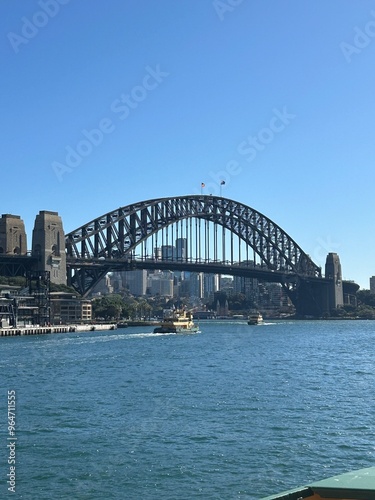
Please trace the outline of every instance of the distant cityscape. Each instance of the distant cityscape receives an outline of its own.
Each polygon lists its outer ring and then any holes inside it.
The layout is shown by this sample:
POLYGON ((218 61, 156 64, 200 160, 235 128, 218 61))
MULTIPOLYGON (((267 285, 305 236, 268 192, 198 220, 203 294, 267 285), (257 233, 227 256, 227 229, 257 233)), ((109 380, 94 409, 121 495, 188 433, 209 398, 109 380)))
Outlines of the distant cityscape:
MULTIPOLYGON (((18 325, 51 323, 56 324, 86 323, 94 320, 92 302, 102 297, 117 294, 125 297, 146 298, 155 298, 166 303, 171 301, 177 304, 183 303, 195 310, 200 317, 214 317, 221 318, 249 312, 242 309, 230 309, 229 304, 231 297, 240 295, 244 303, 262 311, 265 317, 277 317, 294 314, 294 306, 279 283, 262 283, 256 279, 185 272, 135 270, 133 271, 108 273, 95 287, 88 298, 81 298, 73 291, 51 291, 47 300, 47 283, 38 283, 39 289, 34 286, 0 284, 0 327, 7 327, 17 321, 18 325), (17 320, 13 317, 17 313, 17 320)), ((139 319, 144 319, 143 315, 139 312, 139 319)), ((51 285, 51 290, 56 288, 51 285)))
MULTIPOLYGON (((226 317, 237 312, 246 313, 243 309, 232 311, 229 307, 229 298, 237 294, 242 294, 243 305, 262 310, 265 315, 276 317, 282 314, 293 314, 294 308, 290 300, 280 284, 267 282, 261 283, 258 279, 197 272, 140 269, 131 271, 110 272, 99 281, 87 297, 81 298, 76 291, 67 287, 64 246, 64 233, 60 216, 56 212, 42 211, 37 215, 35 222, 31 255, 41 264, 42 272, 31 273, 18 285, 10 285, 10 276, 0 284, 0 326, 35 324, 84 323, 94 321, 92 302, 96 298, 114 294, 128 296, 149 298, 154 297, 167 301, 183 302, 203 316, 218 317, 226 317)), ((0 219, 0 255, 15 256, 26 256, 27 252, 26 233, 23 221, 18 215, 4 214, 0 219)), ((165 262, 182 262, 186 259, 188 250, 188 239, 179 237, 175 239, 175 245, 161 245, 153 248, 153 259, 165 262)), ((255 266, 254 261, 248 261, 246 265, 255 266)))

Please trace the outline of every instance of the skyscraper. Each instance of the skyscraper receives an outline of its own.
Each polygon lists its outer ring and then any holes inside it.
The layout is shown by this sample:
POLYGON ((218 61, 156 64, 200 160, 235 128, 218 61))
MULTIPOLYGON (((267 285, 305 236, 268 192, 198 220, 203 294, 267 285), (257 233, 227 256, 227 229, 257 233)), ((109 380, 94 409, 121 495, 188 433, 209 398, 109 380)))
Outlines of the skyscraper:
POLYGON ((177 239, 176 240, 176 254, 177 260, 182 261, 186 261, 188 256, 187 255, 187 238, 179 238, 177 239))

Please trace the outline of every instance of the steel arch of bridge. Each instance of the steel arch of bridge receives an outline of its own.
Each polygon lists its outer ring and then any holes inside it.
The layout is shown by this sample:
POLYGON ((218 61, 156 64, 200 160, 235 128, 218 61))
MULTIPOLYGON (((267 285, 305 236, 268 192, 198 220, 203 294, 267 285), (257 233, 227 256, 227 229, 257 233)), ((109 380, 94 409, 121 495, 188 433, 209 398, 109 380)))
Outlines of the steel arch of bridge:
POLYGON ((236 273, 230 271, 235 264, 244 268, 246 264, 255 267, 255 259, 259 260, 257 267, 286 276, 321 278, 321 270, 289 235, 279 226, 260 212, 242 203, 221 197, 202 195, 188 195, 174 198, 158 198, 124 206, 95 219, 66 235, 66 243, 68 274, 68 283, 72 285, 82 294, 87 294, 106 273, 112 270, 128 270, 136 268, 156 268, 182 269, 185 265, 206 265, 205 273, 209 264, 218 264, 222 274, 241 274, 237 267, 236 273), (153 254, 153 248, 161 244, 173 246, 176 239, 190 235, 191 240, 195 239, 195 250, 190 240, 190 252, 173 256, 166 262, 153 254), (246 255, 235 255, 233 240, 235 236, 246 248, 246 255), (144 250, 151 241, 152 247, 151 254, 144 250), (231 235, 230 241, 225 241, 225 231, 231 235), (252 264, 249 263, 249 249, 253 254, 252 264), (140 258, 136 259, 136 251, 139 251, 140 258), (220 253, 217 246, 221 246, 220 253))

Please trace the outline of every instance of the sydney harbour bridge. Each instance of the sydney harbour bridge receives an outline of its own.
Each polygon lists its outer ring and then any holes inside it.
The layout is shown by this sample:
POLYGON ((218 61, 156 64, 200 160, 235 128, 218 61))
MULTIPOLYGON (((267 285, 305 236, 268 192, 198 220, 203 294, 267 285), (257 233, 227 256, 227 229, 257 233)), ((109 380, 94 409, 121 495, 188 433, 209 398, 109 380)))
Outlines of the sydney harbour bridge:
MULTIPOLYGON (((66 261, 66 282, 83 296, 87 296, 97 283, 109 272, 151 269, 198 272, 254 278, 262 281, 280 283, 294 304, 299 315, 322 316, 354 296, 359 286, 351 282, 342 282, 341 268, 337 254, 328 254, 324 277, 321 269, 281 227, 260 212, 242 203, 222 197, 207 195, 187 195, 170 198, 158 198, 130 204, 103 215, 65 235, 65 247, 60 250, 55 243, 50 249, 43 239, 43 245, 33 243, 33 249, 30 257, 38 267, 44 262, 44 272, 53 261, 55 268, 66 261)), ((0 273, 7 258, 0 250, 0 273)))
POLYGON ((153 199, 121 207, 94 220, 66 235, 68 282, 85 296, 107 272, 118 270, 151 269, 162 269, 210 273, 256 278, 268 282, 278 282, 283 286, 300 314, 305 315, 320 316, 339 304, 334 301, 341 286, 344 295, 354 294, 358 286, 341 281, 341 269, 335 269, 328 263, 328 276, 323 277, 321 270, 292 238, 279 226, 260 212, 242 203, 221 197, 201 195, 153 199), (159 249, 171 249, 160 253, 159 249))

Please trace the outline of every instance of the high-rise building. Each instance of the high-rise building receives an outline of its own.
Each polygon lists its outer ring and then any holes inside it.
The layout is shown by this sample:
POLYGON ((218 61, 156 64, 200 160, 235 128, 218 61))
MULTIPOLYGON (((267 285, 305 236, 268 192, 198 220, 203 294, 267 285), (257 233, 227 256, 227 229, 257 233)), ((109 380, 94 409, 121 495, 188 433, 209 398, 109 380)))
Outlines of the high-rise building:
POLYGON ((111 275, 107 274, 95 285, 90 295, 103 295, 110 294, 114 292, 113 287, 111 283, 111 275))
POLYGON ((168 272, 164 272, 155 274, 149 276, 148 281, 148 288, 150 291, 151 295, 156 295, 168 297, 173 297, 174 291, 174 286, 173 273, 166 271, 168 272))
POLYGON ((146 294, 147 284, 147 270, 135 270, 133 271, 129 271, 122 273, 123 277, 123 282, 124 288, 128 289, 130 293, 136 296, 142 296, 146 294))
POLYGON ((375 276, 371 276, 369 282, 370 280, 370 289, 371 293, 374 293, 375 295, 375 276))
POLYGON ((236 276, 233 281, 234 283, 234 293, 241 293, 245 295, 247 299, 248 299, 254 304, 259 304, 259 283, 258 279, 248 277, 236 276))
POLYGON ((204 297, 209 298, 207 297, 213 296, 214 293, 220 290, 220 275, 218 274, 209 274, 205 273, 204 275, 203 273, 204 289, 204 297))
POLYGON ((182 261, 186 261, 188 256, 187 253, 187 238, 179 238, 177 239, 176 240, 176 254, 177 260, 182 261))
POLYGON ((203 279, 204 273, 198 273, 192 272, 190 276, 190 293, 192 297, 199 298, 199 299, 203 298, 204 294, 204 281, 203 279))
POLYGON ((176 247, 172 245, 162 245, 161 248, 161 255, 163 260, 176 260, 177 250, 176 252, 176 247))
POLYGON ((161 247, 155 247, 154 250, 154 259, 156 260, 160 260, 162 257, 161 247))

